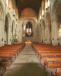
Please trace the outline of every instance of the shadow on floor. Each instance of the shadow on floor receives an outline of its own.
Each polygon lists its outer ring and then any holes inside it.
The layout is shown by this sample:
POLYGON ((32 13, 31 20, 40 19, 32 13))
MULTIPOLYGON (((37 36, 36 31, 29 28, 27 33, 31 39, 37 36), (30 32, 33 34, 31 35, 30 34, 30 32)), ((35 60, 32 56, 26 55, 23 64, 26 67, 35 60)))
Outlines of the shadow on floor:
POLYGON ((9 75, 9 73, 5 76, 49 76, 48 73, 48 72, 41 68, 39 64, 35 63, 25 63, 27 64, 22 64, 22 65, 21 69, 19 65, 19 69, 18 69, 11 73, 9 75))

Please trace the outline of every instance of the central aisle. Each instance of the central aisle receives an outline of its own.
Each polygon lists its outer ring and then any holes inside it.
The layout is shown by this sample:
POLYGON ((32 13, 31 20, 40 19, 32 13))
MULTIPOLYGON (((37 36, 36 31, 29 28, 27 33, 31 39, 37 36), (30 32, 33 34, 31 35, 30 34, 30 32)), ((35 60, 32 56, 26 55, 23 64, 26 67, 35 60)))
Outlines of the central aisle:
POLYGON ((46 74, 48 74, 45 70, 41 68, 40 64, 40 60, 38 56, 35 52, 33 48, 32 49, 31 45, 26 45, 22 51, 18 56, 11 66, 9 68, 4 75, 5 76, 50 76, 46 74))

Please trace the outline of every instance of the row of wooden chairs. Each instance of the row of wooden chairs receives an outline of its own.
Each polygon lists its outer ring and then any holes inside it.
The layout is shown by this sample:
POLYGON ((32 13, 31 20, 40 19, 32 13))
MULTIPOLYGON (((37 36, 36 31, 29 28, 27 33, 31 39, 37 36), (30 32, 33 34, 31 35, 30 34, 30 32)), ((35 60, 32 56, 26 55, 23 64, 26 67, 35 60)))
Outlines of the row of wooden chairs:
MULTIPOLYGON (((38 54, 40 58, 41 64, 45 67, 49 68, 50 69, 54 69, 61 68, 61 46, 55 46, 43 44, 33 44, 34 49, 35 49, 38 54)), ((56 74, 54 76, 61 76, 61 71, 60 73, 56 72, 56 74), (58 74, 59 74, 60 75, 58 75, 58 74)))
MULTIPOLYGON (((5 68, 2 70, 7 70, 7 69, 17 56, 21 51, 23 49, 24 45, 25 44, 14 44, 12 45, 7 45, 0 47, 0 68, 3 68, 1 67, 5 68)), ((1 70, 2 69, 0 69, 0 70, 1 70)))

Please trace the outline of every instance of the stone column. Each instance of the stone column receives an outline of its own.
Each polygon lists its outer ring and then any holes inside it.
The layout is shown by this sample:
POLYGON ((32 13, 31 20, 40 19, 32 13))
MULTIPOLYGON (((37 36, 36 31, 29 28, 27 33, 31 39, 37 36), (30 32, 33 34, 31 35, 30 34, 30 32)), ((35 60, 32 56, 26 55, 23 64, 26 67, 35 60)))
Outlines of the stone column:
POLYGON ((44 20, 41 20, 41 39, 44 44, 45 42, 45 25, 44 20))
POLYGON ((22 43, 22 20, 18 21, 18 23, 16 28, 17 30, 16 29, 17 33, 17 39, 19 43, 22 43))
POLYGON ((41 23, 39 21, 38 26, 38 32, 39 38, 38 36, 39 40, 38 38, 40 44, 42 41, 41 37, 42 38, 41 36, 42 32, 41 23))
POLYGON ((10 45, 11 44, 12 36, 12 30, 11 32, 12 28, 12 21, 13 20, 9 19, 8 30, 8 44, 10 45))
POLYGON ((46 44, 50 44, 51 40, 50 36, 51 38, 51 33, 50 28, 51 30, 50 26, 51 28, 51 24, 49 20, 47 19, 50 19, 46 17, 46 15, 48 16, 49 11, 47 14, 45 14, 45 21, 44 19, 45 23, 45 42, 46 44))
POLYGON ((51 34, 52 44, 54 45, 58 45, 58 27, 57 23, 56 14, 53 10, 51 13, 51 34))

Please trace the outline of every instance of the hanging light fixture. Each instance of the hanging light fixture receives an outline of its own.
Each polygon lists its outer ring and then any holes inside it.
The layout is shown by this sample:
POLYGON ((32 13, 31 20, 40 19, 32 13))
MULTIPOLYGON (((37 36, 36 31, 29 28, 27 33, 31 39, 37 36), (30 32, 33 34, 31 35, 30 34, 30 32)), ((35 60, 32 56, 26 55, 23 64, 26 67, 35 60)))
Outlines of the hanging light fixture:
POLYGON ((6 4, 8 8, 8 0, 6 0, 6 4))
POLYGON ((40 15, 39 19, 42 19, 42 16, 40 15))
POLYGON ((46 0, 45 5, 45 9, 49 7, 50 7, 50 0, 46 0))
POLYGON ((46 0, 45 5, 45 9, 48 8, 48 1, 46 0))

